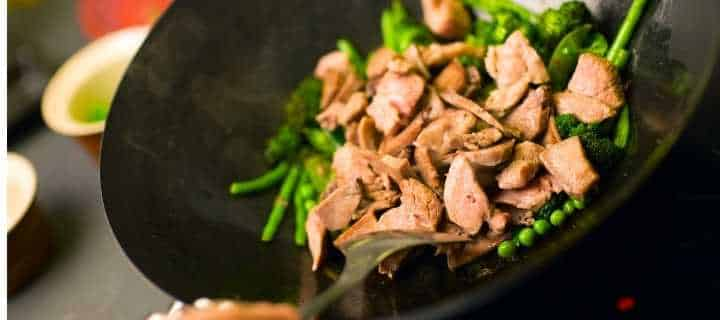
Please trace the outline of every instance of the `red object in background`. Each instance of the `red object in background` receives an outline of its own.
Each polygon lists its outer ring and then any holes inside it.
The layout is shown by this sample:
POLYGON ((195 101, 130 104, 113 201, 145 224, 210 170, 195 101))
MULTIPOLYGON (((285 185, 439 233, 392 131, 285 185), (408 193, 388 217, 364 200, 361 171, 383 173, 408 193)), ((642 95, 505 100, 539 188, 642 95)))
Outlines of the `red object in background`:
POLYGON ((91 40, 110 32, 131 26, 150 24, 156 20, 172 2, 172 0, 77 0, 76 4, 77 18, 84 33, 91 40))
POLYGON ((617 310, 621 312, 626 312, 630 311, 635 308, 636 302, 636 301, 634 297, 626 296, 622 296, 617 299, 616 306, 617 310))

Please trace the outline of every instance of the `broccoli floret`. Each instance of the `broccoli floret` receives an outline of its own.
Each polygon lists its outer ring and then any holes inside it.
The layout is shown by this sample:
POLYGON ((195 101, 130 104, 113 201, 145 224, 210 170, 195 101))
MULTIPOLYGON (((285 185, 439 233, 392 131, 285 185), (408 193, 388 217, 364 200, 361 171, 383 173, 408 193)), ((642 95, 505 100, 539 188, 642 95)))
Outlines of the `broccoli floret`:
POLYGON ((561 209, 562 206, 568 198, 567 194, 563 192, 559 193, 553 194, 551 198, 538 210, 536 215, 536 219, 549 219, 552 212, 558 209, 561 209))
POLYGON ((401 1, 397 0, 393 0, 391 6, 383 11, 381 18, 381 28, 384 45, 396 52, 401 53, 409 46, 414 43, 425 44, 433 41, 432 35, 427 27, 414 20, 407 12, 401 1))
POLYGON ((532 43, 536 37, 537 31, 535 26, 530 22, 522 18, 522 16, 513 11, 502 9, 492 12, 492 21, 476 20, 473 34, 469 35, 467 41, 471 44, 477 46, 483 46, 503 43, 510 34, 519 29, 532 43))
POLYGON ((285 106, 286 120, 287 123, 291 128, 296 129, 302 128, 307 123, 313 121, 319 111, 322 87, 322 81, 312 77, 308 77, 303 80, 293 92, 285 106))
POLYGON ((568 33, 583 24, 590 22, 590 14, 587 8, 582 2, 577 1, 565 2, 559 9, 549 9, 543 12, 539 18, 538 30, 540 38, 543 43, 540 50, 541 55, 547 58, 559 41, 568 33))
POLYGON ((270 163, 274 163, 291 155, 300 147, 301 141, 301 136, 299 131, 287 125, 283 125, 273 137, 268 140, 266 148, 264 152, 265 157, 270 163))
POLYGON ((616 146, 610 138, 615 124, 614 119, 609 119, 599 123, 589 124, 582 123, 574 116, 570 114, 556 116, 555 121, 558 132, 563 139, 574 136, 579 136, 588 159, 595 167, 599 172, 605 172, 612 168, 621 158, 623 154, 623 150, 616 146))
POLYGON ((587 124, 583 123, 571 114, 564 114, 555 117, 555 123, 559 133, 562 138, 565 138, 573 136, 578 136, 587 133, 591 133, 601 137, 606 137, 611 134, 615 125, 615 119, 608 119, 599 123, 587 124))

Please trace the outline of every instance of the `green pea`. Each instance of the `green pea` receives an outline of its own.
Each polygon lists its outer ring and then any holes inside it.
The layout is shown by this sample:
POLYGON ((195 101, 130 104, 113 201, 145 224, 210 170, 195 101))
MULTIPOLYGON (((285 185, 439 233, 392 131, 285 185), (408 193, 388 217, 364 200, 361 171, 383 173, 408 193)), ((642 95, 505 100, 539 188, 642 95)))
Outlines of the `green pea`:
POLYGON ((316 201, 312 200, 313 199, 309 199, 304 202, 305 209, 309 212, 317 205, 316 201))
POLYGON ((547 220, 543 219, 538 219, 540 220, 536 220, 533 224, 533 228, 538 235, 544 235, 548 233, 552 227, 552 226, 547 220))
POLYGON ((576 209, 581 210, 585 208, 585 201, 582 199, 571 199, 571 201, 573 205, 576 209))
POLYGON ((312 185, 306 183, 299 186, 298 191, 297 191, 303 199, 314 199, 315 197, 315 191, 312 185))
POLYGON ((550 223, 555 226, 559 226, 563 223, 566 218, 566 213, 560 210, 556 210, 551 213, 550 218, 550 223))
POLYGON ((576 208, 574 206, 571 200, 567 200, 563 205, 563 206, 562 210, 568 215, 569 215, 573 214, 576 208))
POLYGON ((499 244, 497 251, 499 256, 503 258, 508 258, 512 257, 515 253, 517 247, 516 247, 515 243, 511 240, 506 240, 499 244))
POLYGON ((527 247, 531 247, 534 244, 536 232, 531 228, 527 227, 521 230, 518 235, 519 241, 521 244, 527 247))

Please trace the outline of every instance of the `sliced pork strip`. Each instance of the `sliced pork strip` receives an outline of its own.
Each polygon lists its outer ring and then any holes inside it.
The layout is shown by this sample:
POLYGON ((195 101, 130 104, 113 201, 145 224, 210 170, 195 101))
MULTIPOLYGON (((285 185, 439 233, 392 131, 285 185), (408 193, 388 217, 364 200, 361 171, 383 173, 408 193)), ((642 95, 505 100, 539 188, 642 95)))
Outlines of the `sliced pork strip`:
POLYGON ((312 258, 312 270, 317 271, 325 255, 325 247, 324 243, 325 235, 327 230, 319 216, 314 211, 309 214, 308 215, 305 226, 308 239, 308 245, 312 258))
POLYGON ((357 127, 357 145, 361 148, 367 150, 373 151, 377 150, 378 144, 378 133, 375 128, 375 124, 371 117, 367 116, 363 116, 360 121, 357 127))
POLYGON ((493 201, 497 203, 507 204, 520 209, 525 209, 534 211, 540 208, 545 202, 549 200, 552 195, 552 187, 548 177, 544 176, 536 178, 523 188, 508 190, 503 190, 494 196, 493 201))
POLYGON ((341 125, 346 126, 352 121, 356 119, 363 114, 368 104, 368 100, 366 94, 363 92, 355 92, 349 97, 348 101, 344 105, 338 112, 337 116, 337 120, 341 125))
POLYGON ((374 79, 382 76, 387 70, 387 64, 392 58, 396 56, 395 52, 390 49, 385 47, 382 47, 375 50, 370 56, 367 63, 366 72, 368 79, 374 79))
POLYGON ((321 112, 316 116, 316 120, 321 127, 327 130, 331 131, 336 129, 338 125, 338 115, 344 107, 343 103, 335 101, 333 102, 321 112))
POLYGON ((348 184, 360 179, 361 183, 365 185, 374 183, 376 180, 378 175, 371 169, 369 164, 370 160, 367 153, 355 146, 349 145, 346 144, 337 149, 333 157, 332 168, 335 174, 335 180, 338 186, 348 184))
POLYGON ((568 84, 568 90, 574 93, 580 94, 597 99, 613 109, 619 109, 624 103, 624 96, 618 72, 612 64, 606 59, 591 53, 585 53, 580 55, 576 68, 568 84))
POLYGON ((414 73, 406 74, 400 74, 393 72, 386 72, 381 79, 377 87, 377 96, 374 98, 383 97, 384 102, 397 109, 402 116, 406 117, 411 115, 416 109, 417 103, 420 99, 424 91, 425 81, 422 77, 414 73))
POLYGON ((333 242, 334 246, 338 248, 344 244, 358 238, 359 236, 378 231, 377 228, 377 219, 375 216, 374 212, 369 212, 364 215, 347 229, 340 234, 333 242))
POLYGON ((469 13, 465 8, 461 0, 421 0, 424 21, 432 33, 441 38, 446 39, 463 39, 470 30, 471 24, 471 18, 469 13))
POLYGON ((488 234, 489 237, 494 238, 499 237, 506 233, 511 223, 512 217, 510 213, 500 210, 494 209, 491 215, 488 216, 487 219, 489 229, 488 234))
POLYGON ((440 93, 441 98, 448 103, 456 107, 470 112, 479 118, 487 123, 503 132, 507 129, 493 116, 473 101, 458 94, 454 92, 449 91, 445 91, 440 93))
POLYGON ((427 125, 420 133, 415 141, 415 145, 421 147, 427 147, 434 159, 438 158, 450 151, 451 143, 455 137, 469 132, 476 124, 476 118, 468 112, 463 110, 447 110, 441 117, 427 125))
POLYGON ((532 226, 535 221, 533 211, 525 209, 521 209, 510 206, 504 207, 502 208, 511 214, 511 222, 513 225, 532 226))
POLYGON ((464 55, 482 58, 485 53, 485 49, 482 47, 477 47, 470 45, 463 41, 458 41, 445 44, 433 43, 424 47, 419 47, 421 52, 422 60, 427 67, 433 67, 447 64, 447 63, 453 59, 464 55))
POLYGON ((465 87, 467 83, 465 68, 462 65, 457 59, 453 59, 438 75, 433 81, 434 86, 440 91, 451 91, 460 93, 465 87))
POLYGON ((505 87, 524 80, 534 84, 539 84, 549 82, 549 76, 542 60, 521 31, 514 31, 507 39, 504 44, 497 46, 491 46, 485 59, 486 70, 496 81, 498 87, 505 87))
POLYGON ((501 87, 493 90, 488 98, 485 102, 485 109, 489 111, 496 116, 500 117, 504 117, 512 108, 516 106, 527 93, 529 85, 527 81, 521 80, 505 87, 501 87))
POLYGON ((451 142, 451 148, 456 149, 477 150, 491 146, 501 140, 503 136, 499 130, 495 128, 488 128, 475 132, 456 136, 451 142))
POLYGON ((430 121, 436 120, 445 113, 446 109, 444 103, 437 92, 436 88, 430 87, 428 91, 427 98, 426 111, 425 118, 430 121))
POLYGON ((412 175, 412 168, 407 158, 400 158, 389 155, 383 155, 380 159, 381 161, 393 170, 397 172, 404 177, 408 177, 412 175))
MULTIPOLYGON (((357 146, 359 145, 358 129, 359 123, 357 122, 352 122, 348 124, 347 124, 344 131, 344 135, 346 143, 349 144, 357 146)), ((374 131, 374 126, 373 129, 374 131)))
POLYGON ((453 161, 448 172, 444 187, 443 197, 449 220, 462 228, 467 233, 473 235, 479 231, 483 224, 483 222, 490 213, 491 207, 485 192, 475 179, 475 173, 468 160, 461 156, 457 156, 453 161))
POLYGON ((565 92, 555 93, 553 97, 556 110, 558 114, 572 114, 584 123, 596 123, 612 117, 616 115, 617 111, 604 103, 596 99, 579 94, 566 91, 565 92))
POLYGON ((428 149, 424 147, 415 147, 414 158, 415 164, 418 169, 423 180, 428 186, 436 192, 439 192, 441 189, 441 184, 440 177, 437 170, 433 164, 432 158, 428 149))
POLYGON ((559 133, 553 116, 550 116, 549 119, 547 129, 542 139, 542 144, 547 147, 548 146, 556 143, 561 141, 562 139, 559 133))
POLYGON ((336 50, 323 56, 319 59, 314 71, 314 74, 316 78, 324 80, 330 75, 331 69, 338 73, 343 74, 350 70, 350 62, 346 54, 340 51, 336 50))
POLYGON ((421 227, 426 230, 435 231, 441 217, 443 205, 441 201, 432 190, 419 181, 411 178, 405 180, 400 183, 402 207, 406 209, 410 215, 417 217, 421 227))
POLYGON ((478 90, 482 87, 482 76, 480 70, 475 66, 469 66, 465 68, 466 76, 468 83, 463 94, 465 96, 470 96, 474 94, 478 90))
POLYGON ((478 235, 471 241, 463 245, 462 249, 451 251, 448 255, 448 267, 450 270, 454 270, 490 252, 495 248, 503 241, 510 237, 506 234, 504 235, 493 238, 478 235))
POLYGON ((415 70, 420 73, 423 77, 427 79, 431 77, 431 75, 427 67, 422 59, 422 55, 420 50, 416 44, 411 44, 405 51, 403 54, 404 59, 413 65, 415 70))
POLYGON ((523 160, 514 160, 505 168, 501 172, 497 177, 498 185, 499 189, 518 189, 526 186, 529 182, 536 174, 540 166, 539 164, 531 161, 523 160))
POLYGON ((387 136, 395 134, 400 129, 400 114, 398 110, 390 105, 387 97, 381 96, 375 96, 366 110, 367 114, 372 118, 376 128, 385 135, 387 136))
POLYGON ((397 206, 400 197, 399 193, 392 191, 387 191, 387 193, 381 198, 374 200, 368 204, 364 206, 361 210, 356 211, 357 214, 352 219, 356 219, 366 214, 373 214, 375 217, 380 212, 397 206))
POLYGON ((397 135, 392 137, 385 137, 381 146, 380 147, 380 154, 386 154, 395 155, 407 146, 413 143, 420 133, 425 122, 423 115, 416 115, 415 119, 397 135))
POLYGON ((564 140, 549 147, 539 156, 544 166, 553 177, 553 181, 559 183, 565 192, 569 195, 576 198, 583 198, 585 193, 599 180, 599 176, 585 155, 583 147, 579 138, 576 136, 564 140))
POLYGON ((449 155, 443 158, 443 163, 449 163, 457 156, 465 157, 474 168, 487 167, 493 167, 507 161, 511 158, 513 152, 513 148, 515 141, 513 138, 502 143, 486 148, 481 149, 474 151, 464 151, 449 155))
POLYGON ((333 99, 333 101, 338 101, 344 103, 348 102, 349 98, 355 93, 359 91, 364 87, 365 83, 355 72, 348 72, 345 77, 342 83, 342 86, 338 89, 337 93, 333 99))
POLYGON ((387 67, 388 71, 398 74, 405 75, 416 69, 417 65, 413 63, 407 59, 403 56, 395 56, 388 62, 387 67))
POLYGON ((323 80, 323 84, 321 94, 321 109, 325 108, 331 103, 342 86, 346 73, 342 73, 334 69, 330 69, 322 80, 323 80))
POLYGON ((362 196, 360 188, 357 182, 340 185, 336 190, 329 194, 327 198, 321 201, 312 211, 321 220, 327 229, 333 231, 342 229, 348 226, 355 211, 360 203, 362 196))
POLYGON ((549 116, 551 109, 552 98, 549 87, 545 86, 541 86, 529 93, 521 105, 509 113, 503 122, 505 126, 513 129, 519 133, 519 137, 524 140, 533 140, 546 130, 549 116))
POLYGON ((529 141, 524 141, 515 145, 513 156, 513 160, 527 160, 535 162, 540 163, 539 155, 546 149, 543 146, 529 141))

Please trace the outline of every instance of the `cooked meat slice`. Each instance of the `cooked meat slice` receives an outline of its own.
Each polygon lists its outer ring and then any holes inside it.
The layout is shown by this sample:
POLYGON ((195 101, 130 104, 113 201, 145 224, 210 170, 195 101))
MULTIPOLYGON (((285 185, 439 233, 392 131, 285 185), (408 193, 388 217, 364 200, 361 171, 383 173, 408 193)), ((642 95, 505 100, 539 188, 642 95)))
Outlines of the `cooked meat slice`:
POLYGON ((366 214, 373 214, 375 217, 379 212, 390 208, 395 207, 398 203, 400 196, 397 192, 386 190, 384 194, 381 198, 376 199, 364 205, 362 209, 356 211, 356 215, 353 216, 353 219, 357 219, 366 214))
POLYGON ((419 181, 411 178, 404 180, 400 183, 401 193, 401 206, 389 210, 382 215, 378 221, 378 225, 381 230, 427 231, 435 231, 442 212, 442 204, 433 191, 419 181))
POLYGON ((539 156, 544 166, 553 177, 553 181, 559 183, 564 191, 569 195, 576 198, 582 198, 587 191, 599 180, 599 176, 586 157, 585 153, 579 138, 576 136, 564 140, 549 147, 539 156))
POLYGON ((319 197, 319 201, 321 201, 325 199, 334 191, 338 188, 338 184, 337 179, 332 179, 326 186, 324 190, 321 193, 319 197))
POLYGON ((312 265, 312 270, 316 272, 325 255, 324 239, 327 230, 319 216, 314 212, 309 213, 305 224, 308 241, 308 244, 311 254, 313 262, 312 265))
POLYGON ((411 44, 405 51, 403 54, 404 59, 412 64, 414 69, 416 70, 426 79, 431 77, 430 73, 422 59, 422 55, 417 45, 411 44))
POLYGON ((612 109, 611 107, 596 99, 579 94, 566 91, 565 92, 555 93, 553 97, 554 103, 558 114, 572 114, 584 123, 596 123, 612 117, 617 113, 617 109, 612 109))
POLYGON ((386 136, 395 134, 400 127, 400 116, 399 111, 390 105, 387 97, 381 96, 375 96, 373 100, 366 110, 367 114, 372 118, 376 128, 386 136))
POLYGON ((441 38, 448 39, 463 39, 470 30, 471 24, 471 20, 470 15, 460 0, 422 0, 422 8, 424 21, 432 33, 441 38))
POLYGON ((348 242, 353 240, 362 235, 378 231, 377 228, 377 219, 375 216, 374 212, 369 212, 364 215, 336 238, 333 243, 335 247, 339 247, 348 242))
POLYGON ((370 167, 369 163, 371 159, 370 159, 367 151, 364 151, 355 146, 345 144, 336 151, 333 158, 332 168, 333 168, 338 186, 346 185, 360 179, 361 183, 365 185, 376 183, 375 182, 377 175, 370 167))
POLYGON ((473 167, 477 168, 484 167, 494 167, 510 159, 511 158, 515 141, 513 138, 502 143, 486 148, 481 149, 474 151, 464 151, 449 155, 443 158, 443 163, 450 163, 456 156, 461 156, 467 159, 473 167))
POLYGON ((506 235, 498 236, 493 238, 477 235, 471 242, 465 243, 462 249, 451 251, 448 255, 448 267, 450 270, 454 270, 490 252, 503 241, 510 237, 507 233, 506 235))
POLYGON ((551 107, 552 98, 549 87, 545 86, 541 86, 529 93, 521 105, 512 111, 504 120, 505 126, 513 129, 519 133, 521 139, 526 140, 533 140, 546 130, 551 107))
POLYGON ((433 158, 442 156, 448 152, 452 141, 456 136, 464 134, 470 131, 476 124, 476 118, 468 112, 463 110, 447 110, 441 117, 435 120, 422 130, 415 141, 415 145, 421 147, 425 147, 429 149, 433 158))
POLYGON ((498 186, 501 189, 516 189, 521 188, 527 185, 529 181, 533 178, 538 171, 540 165, 535 162, 524 160, 514 160, 497 176, 498 186))
POLYGON ((503 136, 499 130, 495 128, 487 128, 480 131, 456 136, 451 143, 451 148, 456 149, 477 150, 491 146, 501 140, 503 136))
POLYGON ((321 109, 325 108, 332 102, 336 95, 339 91, 343 83, 345 77, 345 73, 342 73, 334 69, 330 69, 322 80, 323 80, 323 85, 321 95, 321 109))
POLYGON ((475 179, 475 172, 467 159, 462 156, 457 156, 452 162, 445 183, 443 196, 449 220, 459 226, 467 233, 473 235, 477 233, 482 226, 483 222, 490 213, 490 203, 482 188, 475 179))
POLYGON ((382 162, 393 170, 399 173, 400 176, 405 177, 412 176, 412 169, 408 159, 404 158, 400 158, 389 155, 383 155, 380 159, 382 162))
POLYGON ((505 132, 506 130, 504 126, 488 112, 481 107, 473 101, 458 94, 454 92, 449 91, 445 91, 440 93, 441 98, 450 104, 456 107, 470 112, 482 120, 501 131, 505 132))
POLYGON ((338 111, 337 118, 338 122, 344 126, 346 126, 349 122, 354 120, 364 113, 366 106, 367 108, 368 102, 367 97, 364 92, 354 92, 350 97, 343 107, 338 111))
POLYGON ((357 137, 358 145, 363 149, 373 151, 377 150, 378 142, 378 133, 375 128, 375 124, 371 117, 367 116, 363 116, 360 121, 357 128, 357 137))
POLYGON ((489 111, 496 116, 500 117, 504 117, 507 112, 518 104, 528 91, 528 81, 521 80, 504 87, 498 88, 492 91, 485 103, 485 109, 489 111))
POLYGON ((434 87, 429 87, 427 98, 427 104, 425 118, 430 121, 434 120, 438 118, 444 114, 446 110, 444 103, 437 92, 434 87))
POLYGON ((424 147, 415 147, 414 158, 415 164, 424 182, 432 189, 436 192, 438 192, 441 190, 441 186, 440 177, 434 165, 430 154, 428 149, 424 147))
POLYGON ((382 77, 377 87, 377 95, 373 101, 373 104, 381 96, 380 102, 387 103, 391 106, 397 109, 402 116, 407 117, 411 115, 415 110, 418 102, 424 92, 425 80, 420 76, 414 73, 406 74, 400 74, 393 72, 387 72, 382 77))
POLYGON ((532 226, 535 221, 533 211, 525 209, 519 209, 508 205, 507 210, 511 215, 511 223, 514 225, 532 226))
POLYGON ((385 137, 380 147, 380 153, 394 155, 398 153, 407 146, 413 143, 420 133, 425 122, 423 115, 417 115, 414 120, 397 135, 392 137, 385 137))
POLYGON ((337 128, 338 124, 338 115, 344 107, 343 103, 337 101, 333 102, 321 112, 316 116, 316 120, 321 127, 328 130, 333 130, 337 128))
MULTIPOLYGON (((359 144, 358 130, 359 124, 358 122, 351 122, 345 127, 344 134, 345 140, 347 144, 358 146, 359 144)), ((374 131, 374 126, 373 129, 374 131)))
POLYGON ((529 160, 535 162, 540 163, 539 156, 545 149, 544 147, 535 143, 528 141, 524 141, 515 145, 513 156, 513 160, 529 160))
POLYGON ((395 56, 396 56, 395 52, 390 49, 385 47, 382 47, 375 50, 370 56, 367 64, 366 71, 368 79, 372 79, 377 78, 383 75, 386 71, 388 62, 395 56))
POLYGON ((350 70, 350 63, 348 58, 346 54, 340 51, 336 50, 325 55, 319 59, 314 72, 315 77, 319 79, 325 80, 330 75, 331 69, 338 73, 343 74, 350 70))
POLYGON ((438 75, 433 82, 434 86, 440 91, 451 91, 460 93, 466 85, 467 80, 466 79, 465 69, 462 65, 457 59, 453 59, 438 75))
POLYGON ((549 119, 547 129, 543 137, 542 142, 544 146, 548 146, 552 144, 554 144, 561 141, 562 139, 559 133, 553 116, 550 116, 549 119))
POLYGON ((326 228, 332 231, 339 230, 347 227, 351 220, 353 214, 360 203, 362 196, 360 188, 357 182, 340 185, 336 190, 329 194, 327 198, 323 200, 316 206, 312 210, 314 214, 318 216, 326 228))
POLYGON ((409 73, 415 69, 416 65, 408 60, 403 56, 395 56, 388 62, 387 67, 388 71, 391 72, 404 75, 409 73))
POLYGON ((575 93, 595 98, 607 105, 612 109, 620 108, 624 103, 624 97, 618 73, 614 66, 608 60, 591 53, 585 53, 580 55, 576 68, 573 75, 568 84, 568 90, 575 93))
POLYGON ((549 76, 545 67, 541 59, 526 37, 519 30, 512 33, 507 39, 503 45, 490 47, 485 60, 486 70, 496 81, 498 87, 505 87, 520 81, 524 80, 534 84, 541 84, 549 81, 549 76))
POLYGON ((333 100, 338 101, 344 103, 348 102, 349 98, 356 92, 360 90, 364 87, 365 83, 355 72, 348 72, 343 80, 342 85, 335 96, 333 100))
POLYGON ((526 186, 524 188, 508 190, 503 190, 494 197, 494 202, 499 203, 508 204, 517 208, 530 210, 534 211, 540 208, 552 195, 552 187, 548 177, 546 176, 541 176, 533 180, 526 186))
POLYGON ((482 47, 477 47, 470 45, 463 41, 458 41, 445 44, 433 43, 428 46, 420 48, 422 60, 427 67, 433 67, 447 64, 450 61, 455 58, 465 55, 481 58, 485 55, 485 49, 482 47))
POLYGON ((489 228, 488 236, 493 237, 498 237, 504 234, 507 230, 511 222, 511 214, 498 209, 494 209, 491 215, 488 216, 487 220, 489 228))

